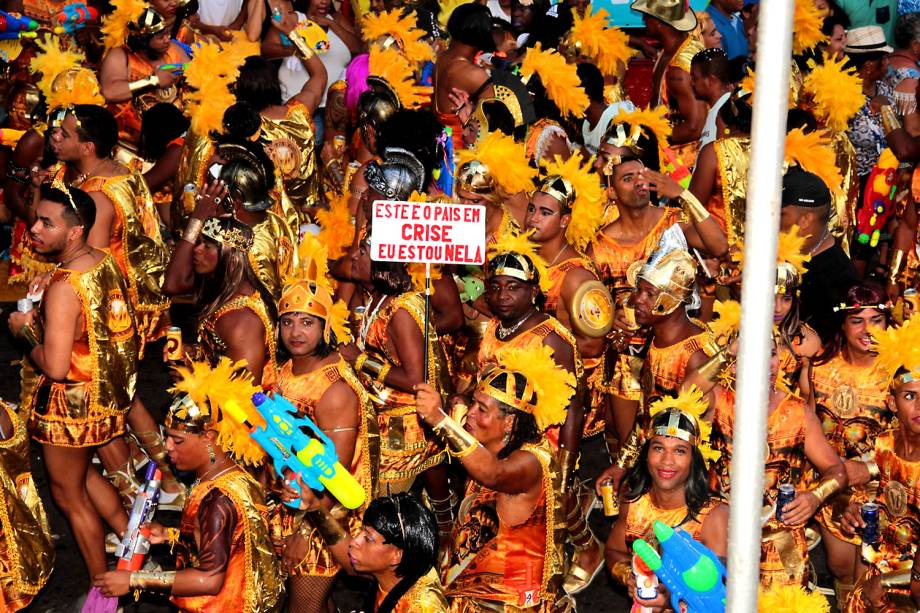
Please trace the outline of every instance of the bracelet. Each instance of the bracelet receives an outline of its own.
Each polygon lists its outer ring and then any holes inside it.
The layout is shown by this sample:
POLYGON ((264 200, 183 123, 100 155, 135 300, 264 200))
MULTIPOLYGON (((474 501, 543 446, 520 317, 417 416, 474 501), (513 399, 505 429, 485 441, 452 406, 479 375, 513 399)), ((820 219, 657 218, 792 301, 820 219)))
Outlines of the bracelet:
POLYGON ((883 128, 886 135, 893 131, 902 127, 902 125, 893 107, 889 105, 884 105, 881 107, 880 114, 883 128))
POLYGON ((385 384, 385 379, 390 370, 392 365, 389 363, 385 363, 376 375, 375 379, 378 383, 385 384))
POLYGON ((610 571, 613 578, 623 585, 627 585, 628 581, 633 575, 631 562, 623 560, 614 564, 610 571))
POLYGON ((626 440, 620 448, 614 463, 617 466, 623 469, 627 469, 634 465, 640 454, 642 443, 642 438, 639 425, 637 420, 633 429, 626 440))
POLYGON ((129 588, 137 590, 150 590, 154 591, 167 592, 171 591, 175 579, 176 571, 135 571, 130 574, 129 581, 129 588))
POLYGON ((356 373, 361 372, 364 364, 368 357, 366 353, 362 352, 356 359, 354 364, 353 369, 356 373))
POLYGON ((203 220, 196 218, 190 218, 184 231, 181 239, 186 241, 194 245, 197 241, 203 227, 203 220))
POLYGON ((347 538, 348 534, 337 520, 333 517, 331 513, 323 508, 307 511, 305 515, 323 539, 327 546, 334 546, 347 538))
POLYGON ((558 456, 560 465, 561 487, 561 493, 565 494, 575 477, 577 464, 578 463, 579 453, 564 448, 560 448, 558 456))
POLYGON ((22 337, 29 343, 32 348, 40 344, 41 344, 36 331, 31 323, 22 327, 21 333, 22 337))
POLYGON ((453 419, 445 415, 443 419, 432 429, 444 439, 448 446, 448 452, 452 457, 461 458, 468 456, 482 445, 467 431, 463 428, 453 419))
POLYGON ((371 376, 376 379, 383 368, 383 363, 368 357, 361 365, 361 372, 371 376))
POLYGON ((710 382, 715 382, 730 360, 727 348, 723 347, 711 357, 708 361, 698 368, 697 373, 710 382))
POLYGON ((305 60, 311 59, 316 54, 306 43, 299 33, 295 30, 291 30, 287 36, 296 48, 302 55, 305 60))
POLYGON ((920 582, 920 570, 913 570, 911 571, 911 575, 910 577, 912 582, 915 581, 920 582))
POLYGON ((816 496, 820 502, 824 502, 840 489, 840 483, 834 478, 826 478, 828 479, 823 479, 815 486, 809 489, 809 492, 816 496))
POLYGON ((683 210, 694 223, 700 223, 711 217, 710 213, 689 190, 686 189, 677 197, 682 206, 683 210))
POLYGON ((901 249, 895 249, 892 254, 889 263, 888 278, 889 284, 897 284, 904 258, 905 252, 901 249))
POLYGON ((904 569, 880 574, 880 583, 883 588, 902 587, 908 586, 913 579, 914 573, 908 569, 904 569))
POLYGON ((155 73, 147 77, 133 81, 128 83, 129 91, 133 93, 150 87, 159 85, 159 78, 155 73))

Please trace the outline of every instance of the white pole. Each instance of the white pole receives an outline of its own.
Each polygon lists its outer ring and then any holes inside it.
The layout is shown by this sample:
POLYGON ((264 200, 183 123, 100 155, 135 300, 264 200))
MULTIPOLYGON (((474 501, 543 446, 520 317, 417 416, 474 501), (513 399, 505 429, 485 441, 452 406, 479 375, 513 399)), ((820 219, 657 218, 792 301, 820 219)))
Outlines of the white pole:
POLYGON ((750 613, 757 610, 766 430, 769 395, 769 363, 772 327, 783 157, 789 85, 794 0, 771 0, 761 3, 758 28, 751 157, 748 186, 739 353, 738 357, 730 504, 727 611, 731 613, 750 613))

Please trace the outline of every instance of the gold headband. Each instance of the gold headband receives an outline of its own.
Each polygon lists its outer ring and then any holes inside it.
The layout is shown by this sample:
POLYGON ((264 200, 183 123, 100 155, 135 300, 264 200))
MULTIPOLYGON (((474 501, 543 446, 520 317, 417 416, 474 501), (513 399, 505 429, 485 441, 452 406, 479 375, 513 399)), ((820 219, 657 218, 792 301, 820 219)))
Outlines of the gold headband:
POLYGON ((526 380, 525 387, 520 398, 517 394, 517 387, 516 372, 500 369, 495 369, 484 376, 477 386, 476 390, 516 409, 530 414, 534 413, 536 401, 536 393, 530 381, 526 380), (499 387, 496 379, 503 374, 507 375, 504 386, 499 387))
POLYGON ((204 411, 193 401, 187 394, 175 398, 166 415, 165 428, 195 434, 200 434, 208 430, 207 426, 211 420, 210 410, 204 411))
POLYGON ((536 276, 536 270, 525 257, 515 253, 504 253, 493 256, 490 260, 490 277, 502 276, 506 276, 518 279, 530 283, 534 283, 536 276))
POLYGON ((145 8, 136 22, 129 24, 129 29, 136 35, 152 35, 164 30, 166 26, 165 20, 152 7, 145 8))
POLYGON ((291 313, 302 313, 322 319, 324 323, 323 334, 324 341, 329 342, 332 326, 333 297, 325 288, 310 281, 299 281, 285 287, 282 292, 278 312, 279 316, 291 313))
MULTIPOLYGON (((664 436, 681 439, 695 447, 699 442, 699 426, 695 417, 691 414, 675 408, 665 409, 666 416, 668 417, 667 422, 656 427, 650 425, 649 439, 653 436, 664 436), (694 426, 694 430, 691 431, 680 427, 680 420, 681 416, 686 417, 694 426)), ((653 417, 652 422, 656 421, 653 417)))
POLYGON ((495 192, 495 182, 490 172, 489 167, 477 160, 472 160, 459 168, 457 175, 458 187, 462 190, 478 194, 489 194, 495 192))
POLYGON ((244 252, 246 252, 251 248, 253 241, 252 235, 247 236, 239 227, 232 227, 233 222, 232 218, 224 218, 210 217, 204 223, 201 234, 219 243, 224 246, 229 246, 244 252), (223 228, 221 221, 223 219, 230 220, 231 227, 223 228))
POLYGON ((545 193, 558 201, 566 208, 571 208, 576 196, 573 185, 565 178, 560 175, 550 175, 542 183, 538 191, 545 193), (561 182, 565 191, 562 191, 553 186, 557 182, 561 182))

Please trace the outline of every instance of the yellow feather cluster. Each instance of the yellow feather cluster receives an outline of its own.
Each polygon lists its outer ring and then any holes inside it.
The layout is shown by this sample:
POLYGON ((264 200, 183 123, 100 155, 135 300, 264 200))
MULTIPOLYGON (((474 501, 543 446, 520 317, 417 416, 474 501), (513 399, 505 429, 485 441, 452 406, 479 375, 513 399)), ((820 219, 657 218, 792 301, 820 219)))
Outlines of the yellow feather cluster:
POLYGON ((522 143, 517 143, 514 138, 497 131, 493 131, 487 134, 479 143, 475 149, 463 149, 459 150, 458 168, 467 163, 474 160, 484 164, 502 192, 508 195, 512 195, 521 192, 532 190, 537 171, 529 165, 525 147, 522 143))
POLYGON ((442 28, 446 28, 449 19, 455 9, 460 6, 471 2, 474 0, 442 0, 440 3, 439 23, 442 28))
POLYGON ((315 216, 317 224, 321 227, 317 238, 327 247, 329 258, 334 260, 344 255, 353 243, 355 231, 354 221, 349 208, 350 193, 347 189, 342 195, 327 193, 328 208, 318 210, 315 216))
POLYGON ((838 59, 825 53, 823 64, 815 66, 805 77, 803 83, 805 90, 813 101, 815 116, 829 128, 838 131, 847 131, 849 122, 863 106, 865 102, 862 86, 862 81, 853 68, 846 67, 846 59, 838 59))
POLYGON ((713 309, 718 318, 709 322, 709 327, 716 342, 721 346, 727 345, 731 338, 737 334, 740 325, 741 309, 740 303, 734 300, 728 300, 724 301, 716 300, 713 309))
POLYGON ((876 364, 887 374, 890 379, 895 377, 896 373, 902 368, 911 372, 915 378, 920 378, 920 318, 914 317, 904 322, 900 327, 891 326, 884 330, 873 329, 872 336, 874 343, 874 349, 877 353, 876 364))
POLYGON ((194 56, 187 65, 184 74, 186 81, 194 90, 189 93, 186 112, 191 121, 191 128, 197 134, 205 136, 214 131, 222 131, 223 115, 227 108, 237 101, 229 86, 237 79, 240 67, 248 56, 253 55, 254 45, 243 37, 235 36, 232 41, 219 44, 211 41, 202 42, 196 49, 194 56))
POLYGON ((799 585, 783 585, 775 582, 768 590, 761 589, 758 600, 758 613, 774 613, 792 611, 799 613, 830 613, 830 606, 826 598, 818 591, 809 592, 799 585))
POLYGON ((822 32, 824 14, 815 5, 814 0, 796 0, 793 21, 793 54, 799 55, 821 43, 828 41, 828 36, 822 32))
POLYGON ((534 74, 538 74, 549 98, 554 102, 564 117, 571 114, 579 118, 583 116, 589 104, 589 99, 581 85, 580 79, 577 74, 576 65, 567 63, 566 59, 555 50, 543 50, 539 43, 525 53, 521 68, 521 74, 526 79, 530 79, 534 74))
POLYGON ((420 107, 429 102, 431 92, 429 88, 416 85, 412 68, 406 58, 393 48, 381 49, 372 46, 369 55, 369 75, 384 79, 395 92, 401 106, 411 109, 420 107))
POLYGON ((114 10, 104 18, 100 29, 106 51, 124 45, 129 35, 128 25, 135 22, 149 5, 143 0, 110 0, 114 10))
MULTIPOLYGON (((412 280, 414 290, 418 292, 424 292, 425 288, 425 263, 411 263, 407 265, 407 270, 412 280)), ((435 291, 434 282, 442 277, 441 267, 438 265, 431 265, 430 273, 432 284, 432 296, 435 291)))
POLYGON ((256 427, 264 425, 264 420, 252 404, 251 398, 254 393, 261 391, 254 383, 244 361, 234 362, 223 356, 217 366, 212 369, 209 364, 202 362, 192 362, 191 368, 177 367, 179 378, 171 392, 187 394, 203 413, 205 422, 218 433, 217 443, 225 451, 233 455, 237 461, 252 465, 259 465, 265 456, 265 452, 250 436, 245 427, 226 416, 221 408, 229 401, 233 401, 246 413, 248 422, 256 427))
POLYGON ((700 389, 696 385, 692 385, 687 389, 683 389, 676 397, 670 396, 664 396, 650 405, 649 410, 649 416, 653 417, 659 413, 671 409, 676 409, 694 418, 700 431, 700 435, 697 445, 706 461, 711 463, 718 459, 721 453, 710 447, 711 424, 703 419, 703 416, 709 408, 709 403, 700 389))
POLYGON ((605 195, 597 175, 592 172, 592 160, 587 160, 582 165, 582 153, 577 151, 564 161, 557 155, 552 161, 545 162, 545 170, 548 175, 560 175, 571 183, 575 192, 575 199, 572 205, 571 220, 566 230, 566 239, 582 254, 590 242, 594 239, 604 220, 605 195))
POLYGON ((499 236, 488 248, 488 255, 490 259, 497 255, 511 253, 527 256, 532 261, 539 276, 539 283, 541 291, 546 292, 550 289, 547 261, 538 253, 538 245, 530 239, 534 229, 524 233, 517 233, 513 228, 509 228, 507 232, 499 236))
POLYGON ((499 366, 504 369, 522 374, 532 386, 536 395, 536 400, 533 415, 540 430, 544 431, 550 426, 565 423, 568 405, 575 391, 576 380, 574 374, 559 366, 553 358, 553 350, 543 343, 524 348, 508 348, 497 352, 496 356, 499 366))
POLYGON ((823 131, 816 131, 807 133, 801 128, 797 128, 787 133, 785 144, 785 161, 789 164, 796 164, 806 171, 815 174, 825 183, 832 193, 842 194, 842 179, 839 168, 836 163, 836 156, 827 133, 823 131))
POLYGON ((393 36, 398 42, 403 56, 413 65, 417 67, 426 62, 434 59, 434 53, 431 47, 423 40, 425 32, 416 26, 413 12, 404 14, 400 9, 392 9, 378 14, 368 13, 362 20, 362 30, 364 38, 369 44, 382 37, 393 36))
POLYGON ((628 36, 618 28, 607 27, 609 16, 605 10, 601 9, 593 13, 587 12, 583 18, 577 12, 573 13, 573 26, 567 36, 567 42, 576 48, 579 54, 593 59, 595 64, 605 76, 617 76, 624 72, 628 61, 636 55, 637 51, 628 46, 628 36))
POLYGON ((807 237, 798 235, 799 229, 798 225, 793 225, 788 231, 779 233, 778 246, 777 263, 785 262, 790 264, 795 267, 801 277, 807 270, 805 264, 810 260, 810 256, 803 251, 804 244, 807 237))
POLYGON ((33 57, 29 64, 31 74, 41 74, 41 78, 36 85, 48 101, 52 95, 51 85, 55 78, 68 69, 81 67, 86 58, 79 48, 72 47, 68 44, 66 49, 61 49, 58 37, 35 38, 35 43, 41 51, 33 57))
POLYGON ((329 311, 328 323, 340 343, 349 343, 352 337, 348 324, 349 309, 343 300, 334 301, 334 287, 330 278, 328 265, 329 257, 328 246, 322 241, 321 237, 307 232, 300 242, 297 249, 298 257, 298 262, 285 277, 283 281, 283 286, 312 282, 326 290, 333 298, 333 302, 329 311))
POLYGON ((637 128, 647 137, 653 134, 660 144, 666 143, 672 132, 672 127, 668 119, 668 107, 660 104, 658 107, 645 109, 638 108, 632 111, 627 111, 622 107, 610 123, 612 125, 624 123, 630 126, 630 136, 637 128))

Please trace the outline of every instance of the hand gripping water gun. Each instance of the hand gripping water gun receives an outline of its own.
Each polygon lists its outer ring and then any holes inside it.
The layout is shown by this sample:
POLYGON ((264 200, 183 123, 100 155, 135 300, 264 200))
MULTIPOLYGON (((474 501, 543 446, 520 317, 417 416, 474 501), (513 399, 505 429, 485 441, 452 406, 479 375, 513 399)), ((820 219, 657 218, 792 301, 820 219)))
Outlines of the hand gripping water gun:
MULTIPOLYGON (((278 475, 283 475, 286 468, 299 475, 312 490, 319 491, 327 490, 347 509, 356 509, 364 503, 365 497, 364 489, 350 473, 339 463, 333 442, 306 416, 297 416, 297 409, 281 395, 269 397, 258 391, 252 397, 252 402, 265 421, 265 426, 255 425, 249 422, 241 408, 233 401, 226 402, 222 408, 234 421, 247 429, 253 439, 271 456, 278 475), (300 428, 307 427, 317 438, 306 435, 300 428)), ((299 507, 300 499, 285 503, 295 508, 299 507)), ((300 491, 299 484, 291 483, 295 490, 300 491)))
POLYGON ((37 36, 36 32, 39 26, 35 20, 13 13, 8 13, 4 11, 0 10, 0 40, 4 40, 20 38, 33 38, 37 36))
POLYGON ((689 188, 691 180, 691 173, 688 167, 681 163, 676 153, 670 147, 662 147, 662 151, 665 155, 667 162, 664 166, 663 172, 668 175, 680 184, 685 189, 689 188))
POLYGON ((71 4, 65 5, 62 10, 58 12, 55 18, 59 26, 55 27, 55 33, 73 34, 78 30, 98 20, 98 10, 81 2, 77 2, 71 4))
POLYGON ((147 467, 144 485, 139 489, 133 504, 127 528, 121 541, 116 549, 117 570, 140 570, 149 551, 150 545, 148 538, 150 533, 146 526, 152 519, 155 512, 160 491, 160 482, 162 475, 155 462, 150 462, 147 467))
POLYGON ((710 613, 725 612, 726 591, 723 579, 727 573, 725 567, 711 551, 693 538, 681 528, 672 528, 660 521, 654 521, 653 529, 662 549, 662 557, 645 541, 640 539, 633 542, 633 550, 670 591, 672 607, 676 612, 681 610, 679 603, 683 602, 687 607, 687 613, 710 613))
POLYGON ((899 162, 890 149, 885 149, 881 154, 878 161, 871 171, 864 191, 863 204, 857 212, 856 227, 857 227, 856 238, 860 244, 868 244, 874 248, 879 242, 881 231, 895 212, 896 194, 898 178, 898 168, 899 162))

